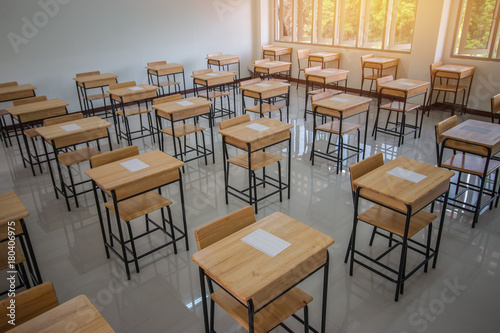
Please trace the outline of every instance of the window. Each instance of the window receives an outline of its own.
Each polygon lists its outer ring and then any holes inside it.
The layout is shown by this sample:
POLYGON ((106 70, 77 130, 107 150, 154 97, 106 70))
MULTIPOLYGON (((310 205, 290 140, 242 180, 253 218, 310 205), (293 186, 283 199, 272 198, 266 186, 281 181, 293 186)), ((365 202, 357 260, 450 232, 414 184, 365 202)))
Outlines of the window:
POLYGON ((417 0, 275 0, 276 26, 276 39, 280 41, 288 41, 365 48, 385 49, 406 51, 410 51, 412 42, 416 11, 417 0))
POLYGON ((500 59, 499 47, 500 37, 499 23, 500 9, 500 0, 462 0, 458 18, 454 55, 468 56, 495 59, 500 59))

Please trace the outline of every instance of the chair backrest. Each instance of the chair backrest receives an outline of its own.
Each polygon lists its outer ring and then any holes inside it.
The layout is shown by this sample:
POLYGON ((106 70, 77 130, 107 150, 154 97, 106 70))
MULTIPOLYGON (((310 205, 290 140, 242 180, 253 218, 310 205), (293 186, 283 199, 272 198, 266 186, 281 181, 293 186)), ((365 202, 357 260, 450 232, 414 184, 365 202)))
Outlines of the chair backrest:
POLYGON ((300 60, 307 58, 310 53, 311 55, 311 50, 309 49, 299 49, 301 50, 297 50, 297 58, 299 61, 300 64, 300 60))
POLYGON ((38 96, 27 98, 16 100, 12 101, 13 106, 25 105, 26 104, 42 101, 46 101, 47 99, 48 98, 44 95, 40 96, 38 96))
POLYGON ((167 61, 158 61, 154 62, 148 62, 147 64, 148 68, 150 66, 165 65, 167 64, 167 61))
POLYGON ((109 86, 109 90, 111 90, 123 88, 136 86, 136 82, 134 81, 128 81, 126 82, 118 83, 114 84, 110 84, 109 86))
POLYGON ((245 114, 240 116, 232 118, 219 122, 219 126, 221 130, 227 128, 250 121, 250 116, 249 114, 245 114))
POLYGON ((386 76, 379 78, 376 79, 377 92, 381 91, 380 90, 379 85, 382 84, 393 81, 394 79, 393 75, 388 75, 390 76, 386 76))
POLYGON ((77 73, 76 75, 77 79, 78 77, 82 77, 94 75, 99 75, 100 73, 100 71, 90 71, 92 72, 77 73))
POLYGON ((211 68, 206 68, 208 69, 204 69, 196 70, 192 71, 192 75, 194 76, 195 75, 201 75, 213 72, 213 69, 211 68))
POLYGON ((112 151, 104 153, 91 157, 90 162, 92 168, 98 167, 107 164, 126 158, 135 156, 139 154, 138 146, 134 145, 112 151))
POLYGON ((153 100, 153 105, 156 105, 173 101, 179 100, 183 99, 182 98, 181 94, 175 94, 167 96, 158 98, 157 98, 153 100))
POLYGON ((255 66, 256 65, 266 63, 272 61, 268 58, 264 58, 262 59, 258 59, 254 61, 255 66))
POLYGON ((322 69, 321 66, 312 66, 314 67, 309 67, 304 69, 304 72, 307 74, 311 72, 317 71, 322 69))
POLYGON ((494 115, 500 112, 500 94, 497 94, 491 98, 491 111, 493 115, 494 115))
POLYGON ((436 69, 437 68, 443 65, 443 62, 441 61, 434 63, 430 65, 430 71, 431 81, 434 76, 436 69))
POLYGON ((355 164, 350 167, 350 176, 352 191, 356 191, 356 187, 353 182, 360 177, 377 168, 384 164, 383 155, 381 152, 379 152, 355 164))
POLYGON ((442 133, 458 125, 458 119, 456 115, 454 115, 440 122, 435 125, 435 134, 436 142, 439 146, 441 144, 443 140, 442 133))
POLYGON ((261 79, 259 78, 253 78, 255 79, 243 80, 245 81, 240 81, 240 87, 252 84, 255 84, 261 82, 261 79))
POLYGON ((312 95, 311 98, 311 103, 314 103, 320 100, 333 96, 334 92, 332 90, 328 90, 317 94, 312 95))
POLYGON ((218 56, 220 56, 224 53, 220 52, 217 52, 213 53, 209 53, 207 54, 207 58, 218 56))
POLYGON ((78 113, 73 113, 66 115, 50 118, 43 120, 43 124, 44 126, 48 126, 76 120, 83 119, 84 117, 82 112, 76 112, 78 113))
POLYGON ((362 66, 363 66, 365 62, 369 59, 374 58, 374 55, 373 54, 369 54, 367 55, 361 56, 361 60, 362 66))
POLYGON ((18 86, 18 83, 15 81, 11 81, 13 82, 0 83, 0 88, 14 86, 18 86))
MULTIPOLYGON (((58 306, 59 304, 52 282, 45 282, 45 283, 38 285, 19 293, 15 297, 15 303, 16 307, 15 320, 16 326, 26 322, 58 306)), ((14 327, 8 323, 7 316, 10 312, 9 307, 11 298, 8 298, 0 301, 0 315, 2 319, 0 322, 0 332, 6 332, 14 327)))
POLYGON ((256 221, 253 208, 252 206, 247 206, 236 211, 214 221, 195 230, 195 236, 198 248, 199 251, 222 239, 250 225, 256 221))

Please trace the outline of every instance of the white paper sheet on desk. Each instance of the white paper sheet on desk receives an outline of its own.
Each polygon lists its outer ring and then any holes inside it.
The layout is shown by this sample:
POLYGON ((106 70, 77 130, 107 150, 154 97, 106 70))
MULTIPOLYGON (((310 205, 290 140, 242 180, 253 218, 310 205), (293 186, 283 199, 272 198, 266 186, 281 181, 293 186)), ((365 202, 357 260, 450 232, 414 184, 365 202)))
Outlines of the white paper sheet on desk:
POLYGON ((269 127, 259 124, 253 123, 255 124, 250 124, 245 126, 245 127, 261 132, 259 131, 263 131, 269 129, 269 127))
POLYGON ((465 125, 461 127, 461 129, 472 132, 477 133, 483 134, 487 134, 491 132, 491 130, 483 128, 470 125, 465 125))
POLYGON ((189 106, 194 104, 194 103, 187 101, 181 101, 176 103, 182 106, 189 106))
POLYGON ((440 70, 448 70, 452 71, 457 70, 457 67, 451 66, 443 66, 437 69, 440 70))
POLYGON ((351 101, 348 99, 336 97, 332 97, 331 99, 330 97, 330 100, 344 103, 351 101))
POLYGON ((406 82, 399 82, 399 84, 409 86, 414 86, 415 84, 416 83, 406 82))
POLYGON ((73 131, 80 129, 81 129, 81 127, 75 124, 70 124, 68 125, 60 126, 62 129, 68 132, 73 131))
POLYGON ((143 162, 138 159, 133 159, 128 161, 123 162, 119 163, 128 170, 132 172, 133 172, 144 169, 149 167, 150 166, 143 162))
POLYGON ((263 83, 254 84, 257 86, 264 87, 268 87, 272 86, 269 84, 263 83))
POLYGON ((138 90, 142 90, 145 88, 141 87, 130 87, 129 90, 138 91, 138 90))
POLYGON ((259 250, 267 254, 272 257, 277 255, 291 245, 290 243, 283 240, 259 228, 255 231, 241 239, 241 240, 259 250))
POLYGON ((210 76, 216 76, 219 74, 215 73, 208 73, 205 75, 210 76))
POLYGON ((274 65, 277 63, 271 62, 269 62, 264 64, 268 65, 274 65))
POLYGON ((399 167, 397 167, 393 169, 387 172, 387 173, 400 178, 411 181, 412 182, 417 183, 426 178, 427 176, 399 167))

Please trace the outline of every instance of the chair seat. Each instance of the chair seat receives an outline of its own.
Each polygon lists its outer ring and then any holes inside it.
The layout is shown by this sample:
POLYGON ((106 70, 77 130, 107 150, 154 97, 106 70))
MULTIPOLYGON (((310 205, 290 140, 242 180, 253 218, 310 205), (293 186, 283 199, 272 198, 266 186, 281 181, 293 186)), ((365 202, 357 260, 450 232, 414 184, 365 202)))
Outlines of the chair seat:
MULTIPOLYGON (((187 124, 182 124, 174 126, 175 136, 176 137, 182 137, 192 133, 199 132, 205 130, 205 128, 193 124, 185 123, 187 124)), ((169 135, 173 135, 172 131, 172 127, 167 127, 169 128, 162 129, 161 132, 162 132, 169 135)))
POLYGON ((328 89, 324 90, 321 88, 317 89, 316 89, 309 91, 308 92, 309 95, 314 95, 327 91, 331 91, 335 95, 343 93, 343 91, 332 89, 328 89))
MULTIPOLYGON (((398 101, 393 101, 393 102, 385 104, 381 106, 380 105, 380 109, 384 109, 393 111, 402 112, 404 106, 404 102, 398 101)), ((406 103, 406 112, 414 110, 422 106, 419 104, 406 103)))
MULTIPOLYGON (((316 130, 318 130, 336 134, 339 134, 340 125, 340 121, 332 121, 327 123, 326 123, 316 127, 316 130)), ((346 122, 342 122, 342 134, 345 134, 362 127, 362 126, 363 125, 346 122)))
POLYGON ((378 79, 382 77, 382 75, 378 74, 379 75, 376 74, 372 75, 364 76, 364 79, 370 80, 374 80, 378 79))
MULTIPOLYGON (((210 91, 208 94, 208 98, 211 99, 225 96, 229 96, 230 94, 226 92, 220 91, 210 91)), ((197 95, 199 96, 197 97, 203 98, 207 98, 207 94, 205 93, 201 93, 197 95)))
MULTIPOLYGON (((156 192, 151 191, 146 193, 127 199, 118 203, 118 207, 120 219, 127 222, 150 213, 161 208, 166 207, 172 204, 172 202, 156 192)), ((109 210, 115 213, 115 209, 114 205, 112 201, 109 201, 104 204, 109 210)))
MULTIPOLYGON (((479 176, 483 175, 485 166, 487 159, 476 155, 460 153, 457 153, 443 162, 442 161, 441 167, 447 168, 453 170, 460 171, 472 174, 479 176)), ((500 167, 500 161, 491 159, 488 166, 487 175, 489 175, 500 167)))
MULTIPOLYGON (((262 103, 262 112, 263 114, 268 113, 273 111, 278 110, 283 108, 283 106, 275 105, 266 103, 262 103)), ((246 111, 254 112, 256 113, 260 113, 260 104, 245 108, 246 111)))
MULTIPOLYGON (((251 154, 252 171, 255 171, 272 164, 281 160, 282 160, 282 157, 261 151, 258 151, 251 154)), ((235 157, 228 159, 227 162, 237 165, 244 168, 248 169, 248 154, 242 154, 235 157)))
POLYGON ((444 84, 442 85, 438 85, 433 87, 432 89, 434 90, 451 92, 460 91, 467 89, 467 86, 458 86, 458 88, 457 89, 456 85, 448 85, 444 84))
MULTIPOLYGON (((0 270, 3 270, 9 267, 9 265, 11 262, 8 257, 9 248, 8 247, 8 242, 5 241, 0 243, 0 270)), ((14 264, 16 265, 26 261, 26 259, 20 246, 16 240, 15 247, 15 259, 14 264)))
MULTIPOLYGON (((309 295, 300 289, 295 287, 266 307, 254 315, 254 331, 264 333, 269 331, 311 302, 314 299, 309 295)), ((224 289, 220 289, 211 294, 212 300, 222 308, 247 330, 249 329, 248 320, 248 309, 230 295, 224 289)))
POLYGON ((98 94, 88 95, 86 98, 87 100, 92 101, 96 100, 105 99, 109 97, 109 94, 105 93, 102 93, 98 94))
POLYGON ((68 167, 75 164, 90 160, 91 157, 101 154, 100 151, 92 147, 86 147, 79 149, 59 154, 58 159, 60 163, 68 167))
POLYGON ((40 135, 37 130, 36 128, 30 128, 23 131, 24 135, 31 139, 37 137, 41 136, 40 135))
MULTIPOLYGON (((142 106, 138 107, 139 106, 132 106, 134 107, 129 107, 125 108, 125 117, 128 117, 136 115, 149 113, 152 111, 142 106)), ((118 110, 116 113, 122 116, 124 116, 124 110, 118 110)))
MULTIPOLYGON (((358 219, 372 225, 402 237, 404 236, 404 232, 406 220, 406 216, 405 215, 379 205, 375 205, 358 216, 358 219)), ((421 211, 411 217, 411 222, 409 227, 408 236, 409 240, 417 233, 428 225, 437 218, 437 216, 428 212, 421 211)))
POLYGON ((160 87, 170 86, 175 85, 179 85, 180 83, 181 82, 173 81, 161 81, 160 80, 159 85, 157 84, 153 84, 158 86, 160 87))

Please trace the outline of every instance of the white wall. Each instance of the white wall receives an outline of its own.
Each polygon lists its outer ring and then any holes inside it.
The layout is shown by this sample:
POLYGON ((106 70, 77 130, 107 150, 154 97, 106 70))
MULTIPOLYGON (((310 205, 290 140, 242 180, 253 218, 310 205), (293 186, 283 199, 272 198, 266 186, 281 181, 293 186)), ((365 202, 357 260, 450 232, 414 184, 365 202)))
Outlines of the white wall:
POLYGON ((261 38, 254 33, 256 4, 249 0, 102 0, 40 0, 36 1, 14 0, 1 0, 0 5, 0 82, 14 81, 35 84, 37 95, 45 95, 49 98, 60 98, 70 103, 69 112, 80 110, 73 78, 76 73, 98 70, 119 75, 119 82, 134 80, 139 83, 147 83, 145 67, 147 62, 162 60, 184 64, 188 89, 192 86, 191 71, 207 67, 205 57, 208 52, 221 52, 240 55, 243 77, 249 76, 245 66, 253 60, 253 44, 261 38))

